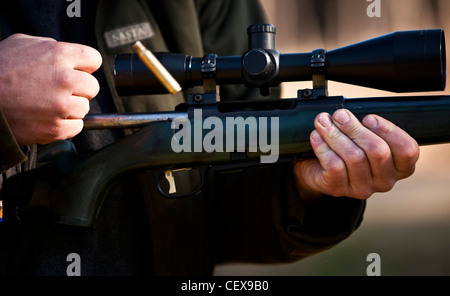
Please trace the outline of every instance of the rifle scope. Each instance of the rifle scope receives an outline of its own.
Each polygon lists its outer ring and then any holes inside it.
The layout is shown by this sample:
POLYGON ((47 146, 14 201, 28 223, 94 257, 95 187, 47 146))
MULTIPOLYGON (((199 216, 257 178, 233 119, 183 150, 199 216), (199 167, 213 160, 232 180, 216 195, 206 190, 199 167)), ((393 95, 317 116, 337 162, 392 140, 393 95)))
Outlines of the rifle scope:
MULTIPOLYGON (((333 50, 317 49, 310 53, 298 53, 280 54, 275 48, 275 26, 266 24, 259 24, 248 27, 249 49, 241 56, 219 56, 211 54, 200 57, 194 57, 183 54, 159 52, 154 54, 184 89, 203 85, 204 79, 213 77, 217 85, 234 84, 244 84, 250 87, 266 88, 276 86, 283 82, 312 80, 313 73, 322 73, 327 81, 328 80, 395 92, 441 91, 445 89, 446 79, 446 59, 444 31, 440 29, 405 31, 399 31, 333 50)), ((116 89, 119 95, 163 94, 168 92, 139 58, 137 54, 118 54, 115 60, 115 77, 116 89)))

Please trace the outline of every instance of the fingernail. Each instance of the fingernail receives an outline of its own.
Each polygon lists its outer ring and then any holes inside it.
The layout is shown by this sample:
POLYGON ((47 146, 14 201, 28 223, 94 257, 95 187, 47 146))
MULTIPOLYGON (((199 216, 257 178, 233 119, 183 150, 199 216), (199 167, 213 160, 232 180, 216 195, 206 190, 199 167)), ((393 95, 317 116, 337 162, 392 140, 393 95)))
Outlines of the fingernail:
POLYGON ((378 124, 378 122, 374 115, 367 115, 363 120, 363 124, 368 128, 372 130, 376 128, 378 124))
POLYGON ((324 127, 328 127, 332 125, 331 119, 329 114, 321 114, 318 119, 318 122, 324 127))
POLYGON ((344 125, 350 120, 350 117, 346 110, 339 110, 335 112, 333 116, 334 120, 338 122, 339 124, 344 125))
POLYGON ((317 131, 318 130, 314 130, 311 134, 311 138, 313 142, 317 143, 321 143, 322 141, 322 139, 320 135, 317 131))

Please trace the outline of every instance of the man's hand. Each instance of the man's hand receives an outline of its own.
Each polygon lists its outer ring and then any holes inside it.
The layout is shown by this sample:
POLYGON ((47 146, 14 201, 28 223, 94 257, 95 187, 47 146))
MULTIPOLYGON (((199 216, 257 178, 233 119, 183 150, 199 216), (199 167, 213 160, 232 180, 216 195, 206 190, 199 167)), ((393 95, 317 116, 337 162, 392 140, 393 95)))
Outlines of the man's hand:
POLYGON ((327 113, 320 113, 315 120, 315 130, 311 133, 310 140, 317 158, 299 161, 294 165, 294 169, 300 193, 303 197, 325 194, 335 196, 346 196, 361 199, 366 199, 376 192, 385 192, 390 190, 398 180, 408 177, 413 174, 420 151, 417 142, 404 131, 390 122, 376 115, 368 115, 360 122, 349 110, 338 110, 331 116, 327 113))
POLYGON ((101 66, 102 60, 101 55, 95 49, 83 45, 59 42, 49 38, 36 37, 20 34, 14 34, 0 43, 0 108, 3 112, 19 145, 37 144, 44 144, 73 137, 83 129, 83 119, 89 110, 89 100, 96 96, 99 90, 99 85, 97 81, 91 74, 101 66))

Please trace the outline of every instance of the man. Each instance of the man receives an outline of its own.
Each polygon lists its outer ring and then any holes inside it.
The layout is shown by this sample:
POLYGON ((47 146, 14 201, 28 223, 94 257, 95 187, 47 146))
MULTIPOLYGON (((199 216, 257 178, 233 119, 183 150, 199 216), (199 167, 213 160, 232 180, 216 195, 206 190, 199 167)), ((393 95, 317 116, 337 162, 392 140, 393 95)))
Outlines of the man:
MULTIPOLYGON (((202 194, 183 200, 167 200, 155 194, 153 181, 147 175, 125 178, 105 201, 94 229, 55 225, 39 210, 29 209, 13 229, 8 240, 11 249, 3 253, 8 260, 5 269, 7 274, 66 274, 66 257, 72 252, 80 255, 83 275, 158 274, 211 274, 215 263, 236 261, 259 262, 291 262, 330 248, 349 236, 361 223, 365 200, 374 192, 390 190, 396 181, 412 174, 419 154, 417 143, 403 131, 380 117, 370 115, 360 122, 348 111, 341 110, 331 115, 323 113, 317 116, 311 142, 317 158, 290 164, 279 164, 266 169, 251 169, 227 174, 209 173, 202 194)), ((0 152, 13 156, 2 158, 0 163, 5 177, 33 167, 33 148, 28 149, 28 157, 25 163, 24 145, 43 144, 70 137, 80 152, 93 151, 111 143, 124 136, 120 131, 82 131, 82 119, 86 113, 132 112, 170 110, 185 99, 182 95, 176 97, 156 96, 119 97, 114 89, 112 66, 115 54, 129 52, 131 44, 139 38, 150 50, 178 52, 198 56, 213 52, 219 55, 243 54, 247 46, 245 31, 249 24, 265 22, 264 15, 257 1, 140 1, 80 1, 80 18, 68 17, 68 2, 42 0, 30 2, 15 0, 0 4, 0 22, 3 40, 0 44, 0 107, 2 115, 0 152), (13 167, 22 163, 27 168, 13 167), (102 61, 102 70, 96 71, 102 61)), ((222 99, 255 98, 254 91, 240 86, 221 88, 222 99)), ((10 190, 6 199, 19 200, 10 190)))

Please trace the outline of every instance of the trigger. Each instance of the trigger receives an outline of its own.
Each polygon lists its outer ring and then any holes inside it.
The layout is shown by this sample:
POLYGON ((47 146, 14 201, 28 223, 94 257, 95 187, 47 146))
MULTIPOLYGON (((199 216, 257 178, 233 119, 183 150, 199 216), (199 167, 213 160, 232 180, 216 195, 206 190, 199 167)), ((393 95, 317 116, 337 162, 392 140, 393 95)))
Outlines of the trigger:
POLYGON ((164 173, 164 175, 166 179, 169 183, 169 194, 173 194, 176 193, 176 189, 174 175, 173 177, 172 170, 166 170, 164 173))

